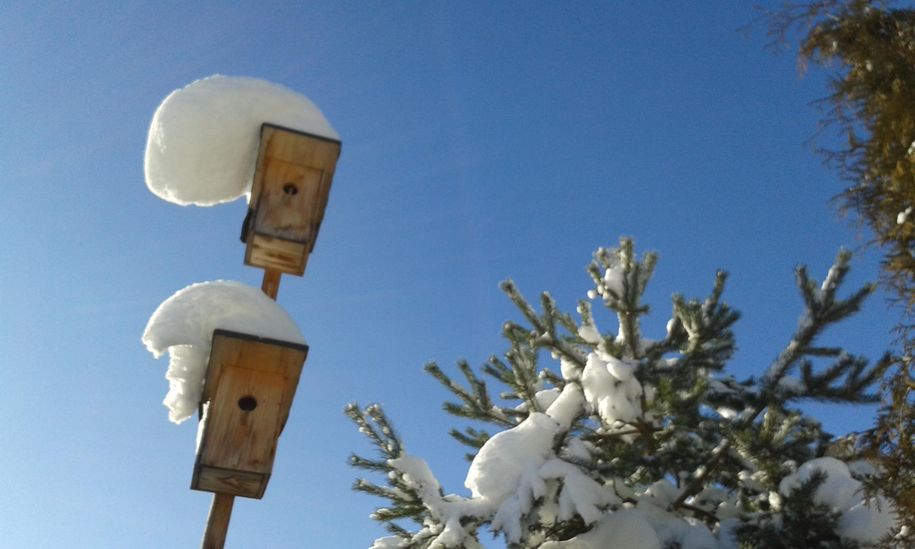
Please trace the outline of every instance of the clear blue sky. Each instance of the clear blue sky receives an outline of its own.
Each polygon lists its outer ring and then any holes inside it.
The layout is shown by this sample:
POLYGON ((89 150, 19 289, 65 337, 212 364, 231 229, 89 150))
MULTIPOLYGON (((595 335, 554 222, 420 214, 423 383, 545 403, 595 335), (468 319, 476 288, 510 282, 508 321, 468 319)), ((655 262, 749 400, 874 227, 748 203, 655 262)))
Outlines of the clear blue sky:
MULTIPOLYGON (((183 208, 160 201, 145 189, 142 163, 148 124, 157 105, 171 90, 213 73, 258 77, 284 84, 313 98, 342 136, 343 152, 319 241, 304 279, 284 277, 279 300, 297 321, 312 348, 264 500, 238 500, 229 534, 230 548, 365 547, 383 532, 367 516, 379 501, 349 491, 356 473, 345 464, 348 453, 369 448, 341 411, 347 402, 383 402, 412 452, 427 458, 448 491, 463 491, 463 450, 445 434, 453 422, 438 410, 446 395, 420 368, 433 358, 449 369, 460 356, 475 364, 506 349, 498 335, 503 320, 516 316, 496 285, 511 276, 530 297, 548 288, 569 311, 590 285, 583 269, 595 247, 614 244, 622 233, 662 255, 650 296, 654 309, 647 336, 661 334, 673 292, 704 296, 718 267, 732 271, 727 300, 743 311, 734 373, 741 377, 761 371, 787 340, 802 308, 793 284, 793 266, 804 261, 820 277, 840 246, 860 247, 855 231, 826 204, 841 187, 807 145, 818 115, 808 102, 824 94, 822 74, 798 79, 793 53, 771 56, 759 31, 746 36, 736 30, 756 17, 751 2, 665 2, 402 2, 84 3, 3 2, 0 12, 0 162, 6 206, 2 219, 0 369, 2 429, 0 531, 7 547, 151 548, 192 547, 199 543, 211 497, 188 489, 194 458, 195 425, 170 425, 163 406, 166 360, 154 361, 138 341, 148 317, 163 299, 190 283, 223 278, 259 284, 259 272, 244 266, 237 236, 245 209, 241 202, 209 209, 183 208)), ((834 342, 876 357, 889 343, 893 318, 878 295, 858 319, 832 334, 834 342)), ((834 432, 867 427, 872 411, 825 409, 826 423, 834 432)), ((875 277, 876 256, 864 253, 856 260, 855 282, 875 277)))

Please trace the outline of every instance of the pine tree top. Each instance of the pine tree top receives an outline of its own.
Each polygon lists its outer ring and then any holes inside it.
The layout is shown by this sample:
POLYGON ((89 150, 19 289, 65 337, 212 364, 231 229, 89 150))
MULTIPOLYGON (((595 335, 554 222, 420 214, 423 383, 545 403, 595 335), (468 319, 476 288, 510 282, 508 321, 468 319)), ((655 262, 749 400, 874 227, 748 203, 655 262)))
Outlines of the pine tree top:
POLYGON ((446 411, 473 423, 450 434, 469 449, 471 462, 466 481, 471 496, 447 495, 423 460, 408 454, 379 406, 350 406, 346 411, 375 445, 379 458, 352 457, 353 466, 386 474, 386 487, 360 479, 354 488, 391 500, 372 516, 386 523, 393 536, 376 541, 374 547, 478 547, 480 530, 486 528, 503 537, 510 548, 639 547, 651 548, 764 547, 859 547, 891 534, 897 517, 883 496, 861 489, 876 474, 850 446, 824 432, 818 422, 797 407, 804 400, 823 400, 850 404, 875 401, 874 386, 889 359, 870 365, 867 360, 818 341, 825 328, 852 315, 874 288, 870 285, 845 295, 839 292, 849 269, 850 254, 842 251, 822 282, 814 281, 802 266, 795 276, 805 309, 796 330, 768 368, 758 376, 738 381, 725 370, 736 347, 732 327, 740 316, 722 300, 727 274, 718 272, 710 294, 703 300, 674 296, 671 317, 661 338, 651 339, 643 335, 640 320, 649 309, 642 299, 658 258, 653 254, 636 255, 632 241, 624 238, 617 249, 598 249, 587 269, 594 287, 578 305, 578 319, 560 311, 548 293, 541 294, 539 311, 508 281, 501 286, 520 311, 523 322, 506 322, 502 330, 510 349, 482 366, 480 375, 466 363, 457 364, 465 382, 459 384, 434 363, 425 368, 457 398, 444 404, 446 411), (594 303, 600 305, 616 319, 616 333, 603 333, 594 303), (403 518, 417 522, 416 532, 404 526, 403 518))

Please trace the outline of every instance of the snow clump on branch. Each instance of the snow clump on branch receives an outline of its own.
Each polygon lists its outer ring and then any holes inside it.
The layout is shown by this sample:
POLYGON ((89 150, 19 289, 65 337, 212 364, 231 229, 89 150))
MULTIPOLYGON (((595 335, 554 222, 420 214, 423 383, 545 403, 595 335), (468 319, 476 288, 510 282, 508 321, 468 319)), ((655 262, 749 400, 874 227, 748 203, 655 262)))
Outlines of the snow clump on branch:
POLYGON ((740 316, 721 299, 727 275, 719 270, 711 293, 704 300, 675 296, 663 339, 651 340, 642 336, 639 320, 650 309, 641 300, 656 261, 652 253, 636 259, 631 240, 623 239, 618 250, 599 249, 587 270, 596 286, 587 295, 615 313, 619 328, 616 338, 598 329, 590 301, 579 301, 580 322, 559 310, 549 293, 542 293, 540 313, 509 282, 501 286, 525 318, 525 324, 506 322, 502 329, 511 346, 504 356, 489 358, 480 377, 464 362, 458 367, 468 382, 461 386, 433 363, 425 369, 457 397, 445 407, 453 415, 493 425, 500 430, 492 435, 473 426, 450 434, 475 452, 465 482, 470 496, 446 495, 425 462, 407 453, 380 407, 349 405, 347 413, 380 451, 380 460, 353 456, 352 465, 372 472, 386 471, 387 488, 359 479, 354 489, 390 499, 390 505, 377 510, 373 517, 387 523, 392 536, 376 540, 372 548, 479 548, 480 528, 504 537, 507 546, 522 549, 730 549, 765 546, 775 538, 785 547, 871 547, 900 530, 899 515, 879 488, 880 472, 853 449, 842 450, 845 461, 823 455, 845 448, 821 430, 820 423, 794 407, 802 399, 870 403, 885 360, 870 366, 865 358, 815 342, 826 327, 854 313, 873 288, 869 285, 843 298, 836 293, 849 269, 849 255, 842 251, 821 285, 799 268, 796 274, 805 309, 804 319, 763 375, 739 381, 724 371, 737 345, 731 327, 740 316), (412 518, 421 526, 413 532, 391 521, 412 518), (496 401, 489 384, 496 382, 503 388, 496 401), (553 368, 537 363, 550 356, 553 368))
POLYGON ((826 474, 825 482, 817 488, 814 500, 817 504, 825 505, 840 515, 837 531, 842 537, 866 544, 876 544, 894 525, 898 517, 887 500, 881 496, 866 498, 862 482, 852 477, 849 464, 832 457, 822 457, 805 462, 796 472, 782 479, 779 485, 779 492, 784 496, 788 496, 804 482, 810 479, 816 470, 826 474))

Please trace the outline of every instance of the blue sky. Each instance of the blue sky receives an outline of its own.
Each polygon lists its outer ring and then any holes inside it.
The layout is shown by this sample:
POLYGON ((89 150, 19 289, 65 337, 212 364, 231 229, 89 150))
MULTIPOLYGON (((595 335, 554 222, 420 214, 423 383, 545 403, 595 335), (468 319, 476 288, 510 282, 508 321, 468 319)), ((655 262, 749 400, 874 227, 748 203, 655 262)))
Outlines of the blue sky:
MULTIPOLYGON (((319 241, 304 278, 284 277, 279 300, 298 323, 312 348, 265 499, 237 501, 229 534, 230 548, 365 547, 383 532, 367 516, 379 501, 349 492, 348 453, 370 449, 341 412, 347 402, 382 402, 413 452, 427 458, 448 491, 463 491, 463 450, 446 435, 453 422, 438 411, 446 395, 420 368, 431 359, 450 369, 461 356, 475 365, 506 348, 498 336, 503 320, 517 316, 496 285, 511 276, 529 297, 548 289, 568 311, 589 287, 585 267, 594 248, 631 234, 641 250, 657 250, 662 257, 648 297, 654 309, 647 326, 660 336, 673 292, 704 296, 718 267, 732 272, 726 299, 743 312, 733 373, 742 376, 760 372, 788 339, 802 308, 793 286, 793 267, 802 261, 821 277, 840 246, 858 249, 862 239, 826 203, 841 187, 809 145, 818 115, 808 102, 824 94, 822 74, 799 78, 792 52, 775 57, 764 50, 762 33, 737 31, 756 16, 751 2, 653 2, 139 3, 100 4, 4 2, 0 16, 0 163, 7 206, 0 224, 7 239, 0 257, 0 304, 7 315, 0 327, 4 486, 0 531, 9 547, 188 547, 199 543, 210 495, 188 490, 194 458, 194 425, 170 425, 163 407, 165 360, 154 361, 138 341, 148 318, 162 300, 189 283, 225 278, 259 285, 260 273, 243 265, 243 247, 237 239, 245 205, 185 209, 160 201, 145 189, 142 164, 147 128, 156 106, 172 90, 212 73, 265 78, 304 93, 318 104, 343 138, 343 151, 319 241)), ((889 345, 893 315, 877 295, 857 319, 831 333, 831 341, 874 357, 889 345)), ((818 409, 835 432, 867 427, 871 410, 818 409)), ((854 282, 875 278, 876 255, 862 250, 855 263, 854 282)))

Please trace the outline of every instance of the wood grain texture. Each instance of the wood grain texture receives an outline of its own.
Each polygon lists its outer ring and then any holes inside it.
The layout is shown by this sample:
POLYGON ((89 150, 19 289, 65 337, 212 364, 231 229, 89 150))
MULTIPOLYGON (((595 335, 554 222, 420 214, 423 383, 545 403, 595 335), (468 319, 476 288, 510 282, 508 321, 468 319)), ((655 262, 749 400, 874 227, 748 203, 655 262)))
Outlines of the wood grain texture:
POLYGON ((299 276, 304 273, 309 253, 308 248, 305 244, 283 240, 266 235, 253 233, 248 235, 245 264, 299 276))
POLYGON ((336 165, 341 149, 341 142, 264 123, 261 129, 261 138, 249 205, 253 213, 244 232, 247 245, 245 257, 246 264, 298 275, 303 274, 308 254, 313 251, 325 210, 336 165), (291 257, 297 253, 301 258, 291 257))
POLYGON ((208 403, 208 411, 204 418, 203 432, 198 450, 191 487, 198 490, 228 493, 242 497, 261 498, 271 474, 279 437, 285 425, 307 353, 307 346, 220 330, 215 330, 202 401, 208 403))
POLYGON ((265 269, 264 275, 262 281, 262 290, 267 296, 276 301, 280 284, 282 273, 273 269, 265 269))
POLYGON ((210 510, 202 544, 202 549, 223 549, 226 541, 228 527, 234 502, 234 497, 230 495, 225 494, 215 493, 210 510))
POLYGON ((200 465, 197 469, 195 490, 229 494, 234 496, 251 497, 259 500, 263 495, 270 477, 269 473, 264 473, 230 470, 204 465, 200 465))

